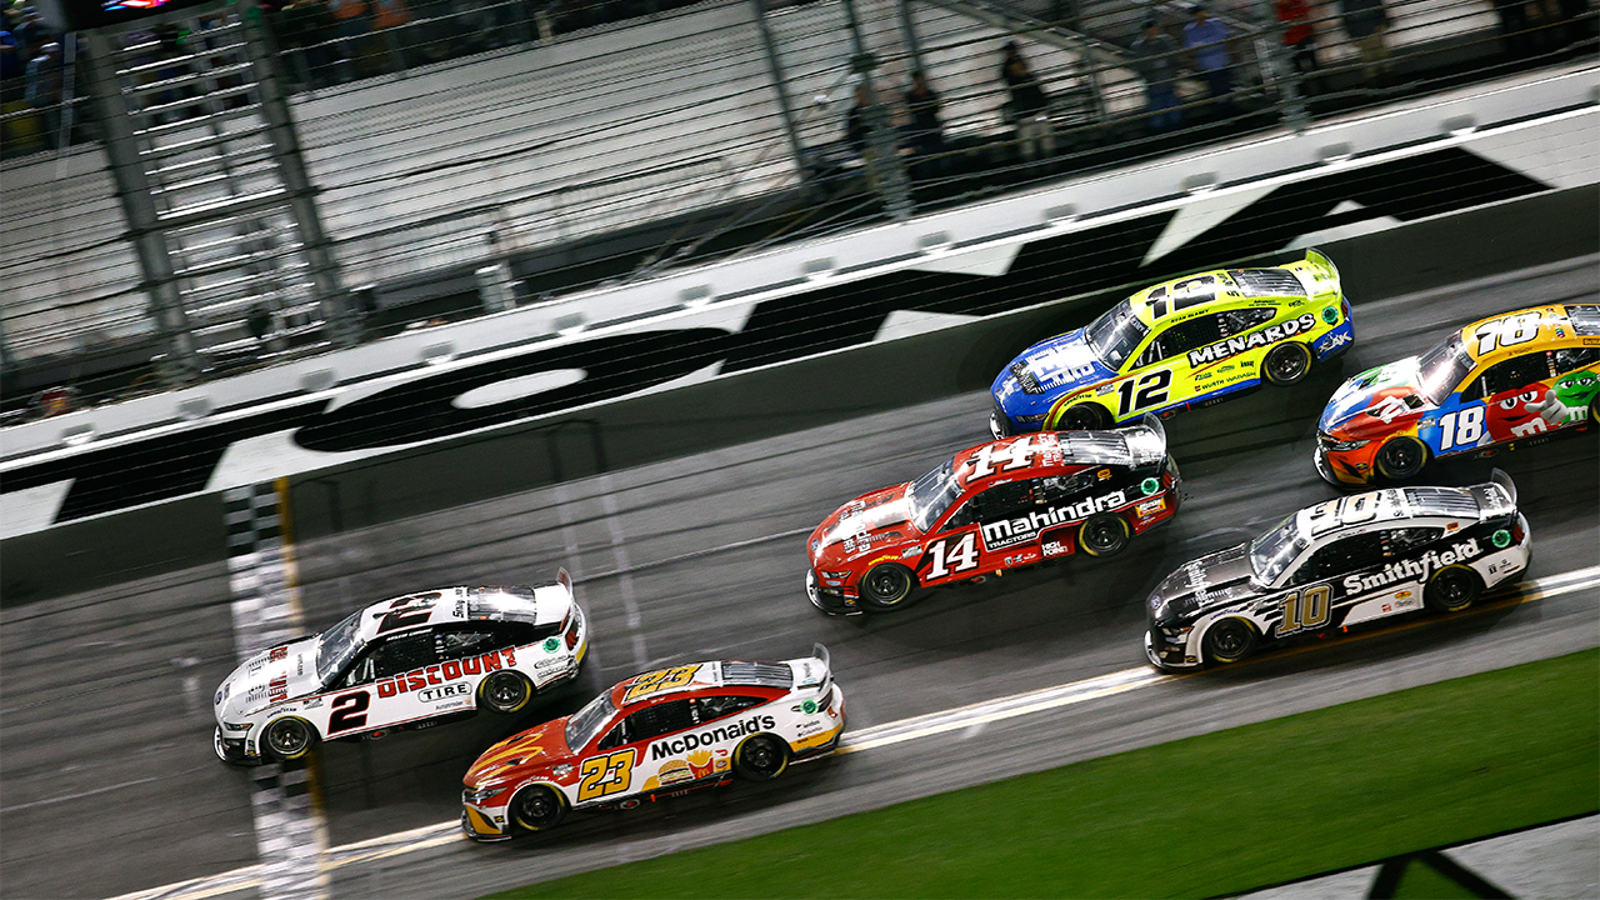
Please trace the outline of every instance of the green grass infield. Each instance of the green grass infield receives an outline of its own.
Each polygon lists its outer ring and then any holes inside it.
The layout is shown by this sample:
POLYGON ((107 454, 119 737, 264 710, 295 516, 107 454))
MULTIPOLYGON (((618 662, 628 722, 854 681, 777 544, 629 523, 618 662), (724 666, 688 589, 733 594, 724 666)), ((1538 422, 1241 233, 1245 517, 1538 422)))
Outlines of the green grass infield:
POLYGON ((1600 798, 1600 650, 1591 650, 1164 744, 761 836, 573 876, 494 895, 498 898, 565 897, 668 898, 777 897, 1202 897, 1237 892, 1597 810, 1600 798))

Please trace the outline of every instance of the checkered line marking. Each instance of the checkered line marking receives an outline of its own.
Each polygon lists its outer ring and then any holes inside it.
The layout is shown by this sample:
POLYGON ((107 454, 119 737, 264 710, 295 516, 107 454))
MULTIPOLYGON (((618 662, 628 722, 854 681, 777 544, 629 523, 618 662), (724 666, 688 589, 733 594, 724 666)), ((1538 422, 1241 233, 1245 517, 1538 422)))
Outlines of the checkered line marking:
MULTIPOLYGON (((292 562, 285 549, 278 487, 269 482, 224 491, 234 638, 240 661, 283 642, 304 630, 298 597, 289 569, 292 562)), ((283 765, 271 762, 252 771, 252 805, 260 864, 259 894, 265 900, 321 900, 329 895, 329 880, 321 861, 329 844, 310 769, 299 764, 283 765)))

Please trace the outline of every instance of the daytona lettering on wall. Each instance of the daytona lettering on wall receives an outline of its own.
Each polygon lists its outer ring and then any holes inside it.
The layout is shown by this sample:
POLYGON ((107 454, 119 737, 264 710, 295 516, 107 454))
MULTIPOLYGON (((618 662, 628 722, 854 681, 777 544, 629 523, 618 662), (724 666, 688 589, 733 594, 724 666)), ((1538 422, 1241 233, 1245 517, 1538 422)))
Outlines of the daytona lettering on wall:
MULTIPOLYGON (((8 501, 53 507, 25 518, 34 528, 263 480, 260 463, 234 463, 232 450, 253 442, 273 467, 271 476, 294 475, 424 442, 440 440, 658 388, 717 364, 722 375, 872 342, 894 311, 995 314, 1050 299, 1042 286, 1070 280, 1082 292, 1154 279, 1159 273, 1144 261, 1175 215, 1166 212, 1024 243, 1008 272, 993 276, 905 270, 744 306, 741 319, 706 326, 607 336, 551 347, 543 344, 443 371, 421 368, 396 384, 346 404, 320 396, 262 412, 170 431, 120 444, 90 445, 40 462, 19 459, 4 469, 0 491, 8 501), (456 402, 471 391, 538 373, 583 370, 577 382, 483 407, 456 402), (24 493, 51 485, 67 485, 47 501, 24 493), (973 310, 974 286, 981 286, 985 304, 973 310)), ((1549 189, 1526 175, 1457 147, 1294 182, 1272 191, 1158 259, 1161 272, 1179 272, 1209 265, 1224 247, 1229 257, 1275 252, 1303 234, 1354 221, 1357 214, 1334 211, 1354 201, 1362 218, 1411 221, 1549 189)), ((1220 360, 1235 352, 1224 342, 1204 348, 1220 360)), ((23 520, 0 503, 0 523, 23 520)))

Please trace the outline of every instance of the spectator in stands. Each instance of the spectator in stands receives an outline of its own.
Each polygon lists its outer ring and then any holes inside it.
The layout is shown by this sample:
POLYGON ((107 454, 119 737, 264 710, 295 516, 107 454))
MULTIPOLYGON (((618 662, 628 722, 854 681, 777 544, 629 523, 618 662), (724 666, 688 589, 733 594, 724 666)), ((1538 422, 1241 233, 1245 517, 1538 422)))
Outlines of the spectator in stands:
POLYGON ((1289 49, 1291 63, 1300 80, 1299 85, 1302 94, 1315 93, 1317 89, 1315 75, 1317 69, 1315 37, 1312 21, 1310 4, 1304 0, 1274 0, 1274 8, 1277 20, 1284 23, 1284 43, 1289 49))
POLYGON ((0 80, 8 80, 24 76, 27 61, 24 57, 26 50, 20 39, 8 29, 0 29, 0 80))
POLYGON ((1175 39, 1161 29, 1157 20, 1152 17, 1144 22, 1141 36, 1132 44, 1133 68, 1145 80, 1148 117, 1146 123, 1151 132, 1159 133, 1175 127, 1181 123, 1180 103, 1176 89, 1180 63, 1180 48, 1175 39))
POLYGON ((1004 44, 1001 76, 1008 88, 1010 113, 1015 122, 1019 151, 1025 161, 1054 154, 1054 139, 1047 94, 1021 54, 1019 45, 1014 39, 1004 44))
POLYGON ((405 28, 411 21, 411 15, 404 0, 373 0, 372 27, 384 59, 383 64, 388 71, 401 71, 411 64, 407 51, 409 37, 405 28))
POLYGON ((1389 83, 1388 66, 1389 51, 1386 45, 1386 33, 1390 24, 1383 0, 1340 0, 1343 22, 1346 32, 1355 43, 1362 60, 1363 68, 1363 77, 1366 83, 1383 87, 1389 83))
POLYGON ((908 143, 918 160, 917 165, 934 174, 942 168, 944 147, 940 114, 941 101, 938 95, 928 86, 924 71, 916 70, 911 74, 911 85, 905 95, 905 103, 911 119, 909 128, 908 143))
POLYGON ((1212 15, 1204 4, 1196 4, 1191 9, 1192 19, 1183 28, 1183 44, 1190 54, 1193 68, 1202 75, 1207 84, 1209 97, 1218 112, 1225 114, 1232 111, 1232 65, 1227 43, 1230 33, 1226 24, 1212 15))
POLYGON ((856 85, 853 104, 846 113, 845 132, 845 140, 850 150, 863 160, 867 159, 869 151, 868 130, 868 110, 870 106, 870 90, 864 82, 856 85))
POLYGON ((336 24, 336 31, 339 41, 339 52, 345 61, 344 69, 346 80, 362 76, 369 54, 369 37, 371 30, 371 22, 367 5, 361 0, 327 0, 327 4, 336 24))
POLYGON ((1502 49, 1511 60, 1522 59, 1533 54, 1533 44, 1527 0, 1494 0, 1502 49))
POLYGON ((39 113, 46 147, 57 148, 60 140, 61 108, 63 97, 63 75, 61 57, 61 44, 52 41, 42 45, 37 55, 27 63, 24 101, 39 113))

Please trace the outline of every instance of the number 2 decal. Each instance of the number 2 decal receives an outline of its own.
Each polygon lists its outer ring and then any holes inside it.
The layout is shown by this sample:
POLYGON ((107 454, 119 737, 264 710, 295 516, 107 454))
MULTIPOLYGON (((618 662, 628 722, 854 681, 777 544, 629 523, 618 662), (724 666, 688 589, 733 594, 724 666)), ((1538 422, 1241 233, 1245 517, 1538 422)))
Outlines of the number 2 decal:
POLYGON ((978 568, 978 556, 975 544, 976 540, 976 532, 968 532, 961 537, 947 553, 947 540, 940 540, 929 546, 928 551, 933 558, 928 578, 933 579, 942 578, 950 574, 978 568))
POLYGON ((366 713, 370 704, 370 694, 365 690, 344 694, 334 699, 331 704, 332 715, 329 720, 328 733, 331 734, 364 726, 367 721, 366 713))
POLYGON ((636 749, 631 748, 583 760, 580 764, 582 778, 579 786, 577 801, 581 802, 625 791, 630 787, 632 770, 636 761, 636 749))
POLYGON ((1439 419, 1441 453, 1456 447, 1475 447, 1482 436, 1485 416, 1485 410, 1482 406, 1466 407, 1460 411, 1446 414, 1439 419))
POLYGON ((1137 378, 1137 387, 1134 379, 1125 380, 1118 388, 1119 404, 1118 417, 1124 417, 1137 410, 1163 403, 1168 399, 1168 392, 1172 379, 1171 370, 1159 370, 1137 378))

